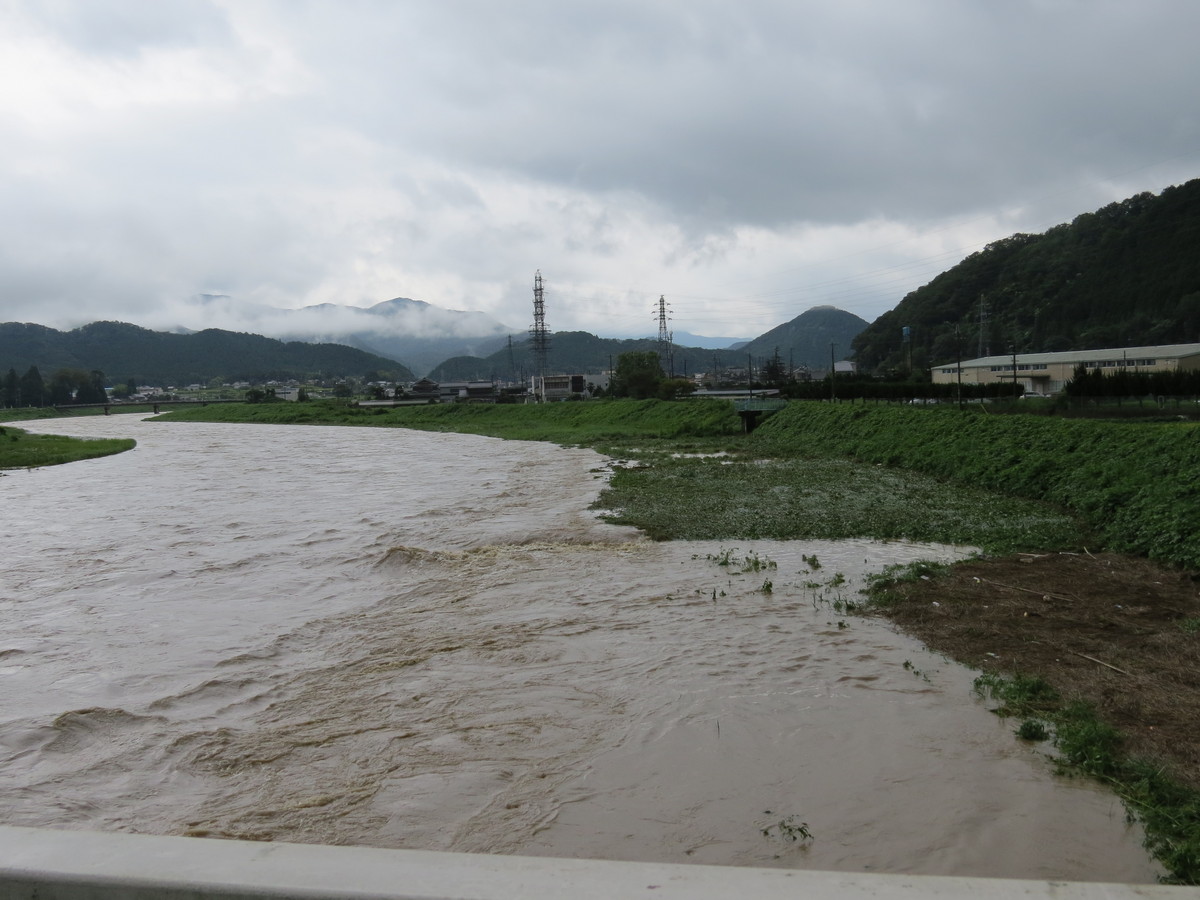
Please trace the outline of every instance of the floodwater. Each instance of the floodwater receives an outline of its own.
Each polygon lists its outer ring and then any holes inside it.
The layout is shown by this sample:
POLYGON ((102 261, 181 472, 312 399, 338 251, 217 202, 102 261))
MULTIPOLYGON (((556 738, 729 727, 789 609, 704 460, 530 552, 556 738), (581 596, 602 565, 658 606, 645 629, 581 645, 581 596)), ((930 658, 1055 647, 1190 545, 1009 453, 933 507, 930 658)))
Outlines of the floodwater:
POLYGON ((0 584, 0 820, 7 824, 515 854, 914 873, 1147 882, 1157 875, 1117 799, 1082 782, 1055 777, 1042 749, 1025 745, 971 693, 971 674, 881 623, 844 615, 836 601, 853 600, 864 576, 890 563, 962 555, 956 548, 856 541, 654 543, 599 521, 586 509, 603 483, 605 459, 587 450, 400 430, 167 423, 114 417, 28 423, 29 430, 138 439, 138 449, 114 457, 0 476, 4 531, 0 584))

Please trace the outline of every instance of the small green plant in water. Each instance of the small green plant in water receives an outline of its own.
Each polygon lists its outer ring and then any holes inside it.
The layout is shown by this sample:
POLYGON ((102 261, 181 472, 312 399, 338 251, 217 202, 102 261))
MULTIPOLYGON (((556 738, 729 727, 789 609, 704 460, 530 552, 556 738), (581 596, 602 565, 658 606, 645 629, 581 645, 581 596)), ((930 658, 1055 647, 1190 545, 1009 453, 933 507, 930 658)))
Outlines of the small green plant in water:
POLYGON ((1016 730, 1016 735, 1023 740, 1038 742, 1044 741, 1049 738, 1049 732, 1044 723, 1036 719, 1025 719, 1016 730))
POLYGON ((760 555, 755 551, 751 551, 743 557, 736 555, 737 548, 728 548, 721 551, 717 554, 707 554, 706 559, 720 566, 742 573, 754 573, 776 569, 778 563, 766 557, 760 555))
POLYGON ((813 840, 813 835, 807 823, 799 820, 797 815, 789 815, 776 823, 762 828, 761 832, 764 837, 777 837, 791 843, 803 842, 808 843, 813 840))
POLYGON ((911 672, 915 677, 919 677, 926 682, 929 682, 929 678, 923 671, 919 669, 909 660, 905 660, 903 664, 903 668, 911 672))
POLYGON ((767 594, 771 594, 773 591, 773 582, 769 579, 765 579, 760 589, 762 593, 767 594))
POLYGON ((1008 678, 992 673, 987 673, 976 678, 974 682, 974 691, 982 697, 998 701, 1001 705, 994 710, 1001 718, 1038 711, 1056 706, 1060 699, 1058 692, 1041 677, 1018 675, 1008 678))
POLYGON ((802 560, 812 571, 816 571, 820 569, 821 565, 817 556, 814 554, 810 556, 806 555, 802 555, 802 560))

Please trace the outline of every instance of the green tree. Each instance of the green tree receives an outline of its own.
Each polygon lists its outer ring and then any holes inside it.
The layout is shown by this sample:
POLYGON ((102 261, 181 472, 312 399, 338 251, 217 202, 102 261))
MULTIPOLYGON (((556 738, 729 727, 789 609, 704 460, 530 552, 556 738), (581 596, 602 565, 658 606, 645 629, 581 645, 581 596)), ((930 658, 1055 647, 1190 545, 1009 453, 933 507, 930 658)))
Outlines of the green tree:
POLYGON ((2 389, 0 387, 0 405, 7 407, 15 407, 19 405, 20 395, 20 380, 14 368, 10 368, 3 381, 2 389))
POLYGON ((761 369, 761 378, 764 383, 773 387, 781 387, 788 381, 788 373, 780 355, 779 347, 776 347, 771 358, 764 363, 761 369))
POLYGON ((695 391, 695 385, 690 379, 677 378, 665 378, 660 381, 658 386, 657 395, 660 399, 669 400, 689 395, 695 391))
POLYGON ((42 406, 46 401, 46 393, 44 381, 37 367, 33 366, 23 375, 20 381, 20 401, 23 406, 42 406))
POLYGON ((105 403, 108 398, 105 390, 103 373, 97 370, 89 372, 73 368, 65 368, 57 370, 52 378, 47 392, 49 402, 54 405, 105 403))
POLYGON ((660 383, 665 379, 658 355, 655 351, 631 351, 618 355, 610 389, 612 395, 619 397, 631 397, 635 399, 645 399, 658 396, 660 383))

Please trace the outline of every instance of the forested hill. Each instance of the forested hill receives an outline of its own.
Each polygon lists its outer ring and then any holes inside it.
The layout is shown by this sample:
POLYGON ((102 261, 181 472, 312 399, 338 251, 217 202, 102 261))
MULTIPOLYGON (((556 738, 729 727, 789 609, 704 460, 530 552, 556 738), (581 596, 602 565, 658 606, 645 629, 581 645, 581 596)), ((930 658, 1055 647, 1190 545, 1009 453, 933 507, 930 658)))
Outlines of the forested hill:
POLYGON ((1165 189, 1159 196, 1146 192, 1083 215, 1040 234, 1017 234, 990 244, 911 294, 858 335, 853 344, 860 367, 867 371, 901 370, 907 366, 908 349, 903 343, 903 327, 911 328, 912 367, 917 371, 955 359, 961 344, 963 359, 1007 351, 1040 352, 1200 341, 1200 183, 1199 179, 1165 189))
POLYGON ((374 370, 390 380, 412 381, 413 374, 399 362, 343 345, 285 342, 257 335, 210 329, 187 335, 157 332, 124 323, 98 322, 67 332, 32 324, 0 323, 0 377, 12 367, 20 375, 34 365, 45 378, 62 368, 103 371, 110 382, 135 380, 140 384, 161 386, 206 383, 216 376, 226 381, 264 381, 306 376, 334 377, 363 375, 374 370))
POLYGON ((794 319, 767 332, 741 348, 742 355, 749 353, 755 357, 769 358, 778 351, 784 364, 792 363, 814 369, 823 370, 829 367, 831 354, 840 360, 849 356, 853 339, 868 326, 867 321, 854 314, 831 306, 818 306, 810 309, 794 319))

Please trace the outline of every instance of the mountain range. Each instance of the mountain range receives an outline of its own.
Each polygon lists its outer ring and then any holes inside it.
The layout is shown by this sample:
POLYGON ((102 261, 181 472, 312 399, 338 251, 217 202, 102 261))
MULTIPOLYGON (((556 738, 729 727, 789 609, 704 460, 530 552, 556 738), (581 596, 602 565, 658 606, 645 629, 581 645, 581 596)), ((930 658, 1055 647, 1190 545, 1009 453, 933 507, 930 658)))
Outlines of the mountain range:
POLYGON ((170 385, 205 384, 215 377, 228 381, 261 382, 309 377, 332 379, 352 374, 360 378, 372 370, 388 381, 410 381, 416 376, 397 361, 343 345, 285 342, 257 335, 210 329, 186 335, 153 331, 126 323, 97 322, 66 332, 34 324, 0 323, 0 376, 11 368, 20 375, 34 365, 45 378, 60 369, 100 370, 111 384, 134 380, 141 385, 170 385))
MULTIPOLYGON (((522 381, 535 370, 528 336, 510 342, 509 334, 496 334, 496 324, 481 314, 440 310, 420 301, 398 298, 364 310, 328 305, 286 312, 274 321, 281 331, 310 340, 288 340, 216 329, 185 333, 159 332, 124 323, 97 322, 66 332, 34 324, 0 323, 0 375, 12 367, 19 375, 33 365, 47 374, 62 368, 103 371, 110 382, 133 379, 140 384, 175 385, 206 382, 215 377, 228 381, 262 382, 270 379, 364 377, 369 373, 386 381, 411 381, 424 373, 438 381, 490 379, 522 381), (437 333, 436 325, 449 322, 460 334, 437 333)), ((758 366, 777 350, 785 363, 820 368, 827 364, 828 338, 845 347, 867 323, 858 316, 823 306, 732 350, 673 346, 673 374, 685 375, 720 368, 758 366)), ((609 369, 617 356, 630 350, 658 350, 655 339, 604 339, 583 331, 551 334, 547 372, 597 374, 609 369)))

